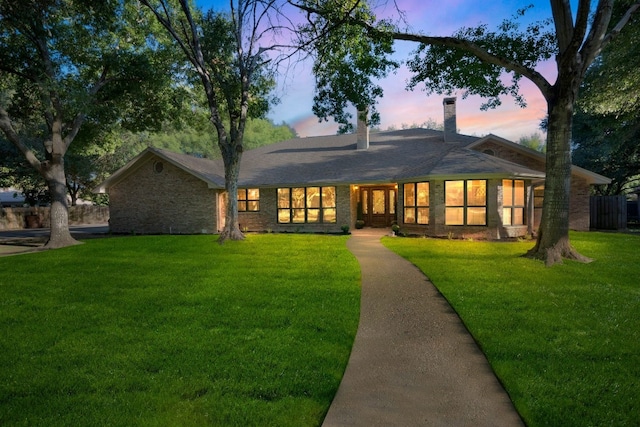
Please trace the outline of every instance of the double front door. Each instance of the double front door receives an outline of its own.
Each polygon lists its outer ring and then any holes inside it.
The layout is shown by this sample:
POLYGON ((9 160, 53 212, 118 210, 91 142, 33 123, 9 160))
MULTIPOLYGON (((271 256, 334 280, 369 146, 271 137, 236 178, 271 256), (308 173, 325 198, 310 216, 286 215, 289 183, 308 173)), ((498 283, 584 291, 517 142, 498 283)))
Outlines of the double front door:
POLYGON ((397 190, 394 184, 389 186, 369 186, 360 188, 360 199, 362 214, 362 218, 366 226, 371 227, 390 227, 396 219, 396 210, 397 190))

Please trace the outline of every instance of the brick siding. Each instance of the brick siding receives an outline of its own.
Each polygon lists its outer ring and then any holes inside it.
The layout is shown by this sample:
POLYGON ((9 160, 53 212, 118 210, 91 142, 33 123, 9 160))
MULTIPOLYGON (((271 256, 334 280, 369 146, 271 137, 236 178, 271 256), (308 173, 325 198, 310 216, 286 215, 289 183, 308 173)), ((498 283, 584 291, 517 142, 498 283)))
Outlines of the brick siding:
MULTIPOLYGON (((591 187, 585 179, 572 174, 571 183, 569 229, 580 231, 589 231, 589 198, 591 191, 591 187)), ((487 141, 482 144, 475 146, 474 149, 481 152, 487 150, 491 150, 496 157, 516 163, 535 170, 545 172, 545 162, 510 149, 502 145, 489 141, 487 141)), ((539 225, 539 215, 534 222, 536 231, 539 225)), ((541 214, 541 210, 537 210, 537 212, 541 214)))
POLYGON ((144 162, 136 169, 109 190, 111 216, 110 221, 111 231, 115 233, 159 234, 204 234, 217 232, 217 208, 218 190, 208 188, 206 183, 190 174, 185 172, 166 161, 162 161, 162 171, 158 173, 154 168, 154 162, 161 161, 156 158, 144 162))
POLYGON ((341 232, 342 225, 348 225, 353 229, 355 222, 355 208, 352 212, 351 205, 351 191, 349 186, 336 186, 336 223, 312 224, 313 223, 304 224, 280 224, 277 220, 277 188, 260 188, 260 212, 239 212, 239 223, 241 230, 260 232, 268 231, 277 232, 306 232, 337 233, 341 232))

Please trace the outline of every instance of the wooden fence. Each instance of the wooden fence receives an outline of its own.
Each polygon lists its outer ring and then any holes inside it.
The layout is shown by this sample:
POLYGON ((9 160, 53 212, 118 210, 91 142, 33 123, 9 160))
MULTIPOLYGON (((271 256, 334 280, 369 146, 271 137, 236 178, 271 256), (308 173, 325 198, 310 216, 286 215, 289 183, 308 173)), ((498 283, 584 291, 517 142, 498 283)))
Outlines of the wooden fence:
POLYGON ((623 194, 618 196, 590 196, 590 228, 597 230, 623 230, 627 228, 627 201, 623 194))

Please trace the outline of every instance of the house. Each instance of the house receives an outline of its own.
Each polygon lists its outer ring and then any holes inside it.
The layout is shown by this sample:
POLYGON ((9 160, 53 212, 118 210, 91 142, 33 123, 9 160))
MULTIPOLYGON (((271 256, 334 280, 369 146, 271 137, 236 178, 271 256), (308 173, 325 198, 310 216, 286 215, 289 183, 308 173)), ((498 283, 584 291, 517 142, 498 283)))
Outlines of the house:
MULTIPOLYGON (((239 222, 241 229, 251 231, 298 232, 339 232, 344 224, 353 228, 357 220, 362 220, 367 227, 388 227, 397 222, 402 231, 410 234, 498 239, 534 234, 539 224, 544 184, 545 155, 493 135, 477 138, 456 133, 456 98, 444 98, 445 130, 413 129, 371 133, 361 121, 356 134, 298 138, 248 151, 243 154, 238 185, 239 222)), ((148 148, 95 189, 110 195, 110 224, 113 233, 215 233, 223 228, 225 213, 224 169, 221 160, 206 160, 153 148, 148 148)), ((577 230, 589 230, 589 195, 591 186, 608 183, 608 178, 574 166, 572 171, 570 227, 577 230)))

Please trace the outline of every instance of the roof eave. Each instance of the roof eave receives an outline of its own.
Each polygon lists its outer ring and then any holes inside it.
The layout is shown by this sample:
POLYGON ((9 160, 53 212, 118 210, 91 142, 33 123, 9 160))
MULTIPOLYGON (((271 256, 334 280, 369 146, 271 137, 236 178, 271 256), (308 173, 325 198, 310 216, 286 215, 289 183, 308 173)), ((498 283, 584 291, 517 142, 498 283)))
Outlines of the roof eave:
MULTIPOLYGON (((473 142, 466 147, 471 148, 490 140, 507 146, 521 153, 522 154, 541 161, 546 164, 546 154, 534 150, 493 134, 489 134, 473 142)), ((590 185, 602 185, 609 184, 613 181, 611 179, 602 175, 590 171, 575 165, 572 165, 572 171, 586 179, 590 185)))

